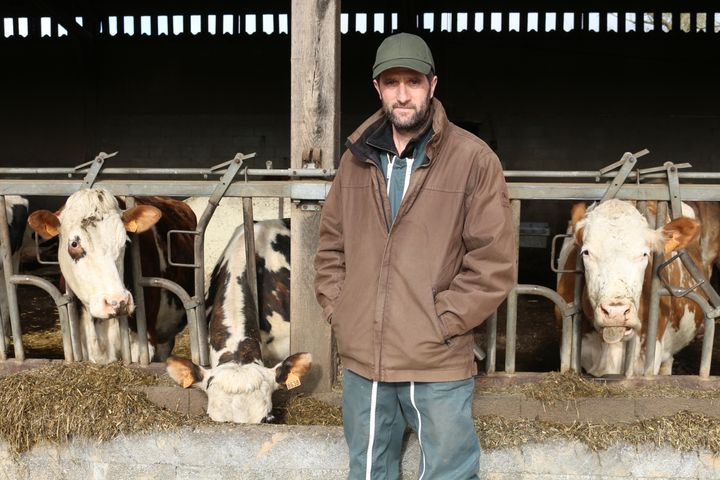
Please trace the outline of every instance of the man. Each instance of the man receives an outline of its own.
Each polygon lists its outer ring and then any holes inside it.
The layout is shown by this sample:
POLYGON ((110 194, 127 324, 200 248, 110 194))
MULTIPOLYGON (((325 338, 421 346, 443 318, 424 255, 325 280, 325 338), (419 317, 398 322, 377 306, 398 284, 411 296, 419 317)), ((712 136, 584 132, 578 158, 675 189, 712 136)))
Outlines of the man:
POLYGON ((378 48, 372 76, 382 107, 350 136, 335 179, 324 206, 316 259, 316 294, 326 319, 332 324, 343 366, 343 421, 350 454, 350 478, 398 479, 402 438, 407 423, 416 431, 421 450, 420 478, 429 479, 476 479, 479 467, 479 446, 471 414, 474 385, 473 329, 492 314, 514 284, 515 248, 507 190, 498 158, 484 142, 449 122, 441 103, 433 97, 437 81, 432 53, 419 36, 402 33, 387 37, 378 48))

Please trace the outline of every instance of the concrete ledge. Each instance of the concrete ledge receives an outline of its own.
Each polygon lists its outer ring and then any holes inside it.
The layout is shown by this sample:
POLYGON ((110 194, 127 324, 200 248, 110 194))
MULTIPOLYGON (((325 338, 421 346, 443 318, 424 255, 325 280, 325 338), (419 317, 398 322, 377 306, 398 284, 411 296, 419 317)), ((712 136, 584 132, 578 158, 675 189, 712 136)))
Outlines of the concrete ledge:
MULTIPOLYGON (((186 428, 168 432, 126 436, 102 443, 79 439, 62 446, 42 445, 16 458, 8 454, 4 445, 0 445, 0 477, 11 480, 29 480, 50 478, 127 480, 140 478, 189 479, 315 479, 330 480, 346 478, 348 458, 341 427, 307 427, 275 425, 254 426, 220 424, 194 429, 186 428)), ((482 452, 480 477, 484 479, 509 480, 514 479, 578 479, 657 478, 694 479, 720 477, 720 459, 707 452, 681 452, 668 448, 620 445, 601 452, 592 452, 579 442, 553 442, 482 452)), ((417 478, 419 450, 415 437, 408 439, 403 461, 403 478, 417 478)))
MULTIPOLYGON (((580 398, 576 400, 557 402, 551 405, 519 395, 483 395, 477 392, 473 405, 473 415, 501 416, 510 419, 525 419, 546 421, 560 423, 587 422, 598 423, 625 423, 655 417, 672 415, 681 411, 688 411, 712 417, 720 418, 720 400, 712 399, 668 398, 580 398)), ((204 392, 198 390, 156 386, 144 388, 149 399, 161 407, 194 415, 206 413, 207 398, 204 392)), ((338 406, 341 404, 340 393, 327 393, 313 396, 327 403, 338 406)))

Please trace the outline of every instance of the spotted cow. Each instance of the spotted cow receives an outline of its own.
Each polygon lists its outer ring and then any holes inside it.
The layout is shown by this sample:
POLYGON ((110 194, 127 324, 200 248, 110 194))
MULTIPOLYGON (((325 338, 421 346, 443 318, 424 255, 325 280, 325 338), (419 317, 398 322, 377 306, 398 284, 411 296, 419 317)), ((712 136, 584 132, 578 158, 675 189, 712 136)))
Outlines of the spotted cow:
POLYGON ((257 423, 269 420, 272 406, 271 394, 283 385, 291 387, 310 369, 311 354, 299 353, 289 356, 290 233, 287 223, 277 220, 259 222, 254 224, 258 286, 258 300, 254 298, 246 278, 246 258, 243 226, 236 230, 213 271, 206 301, 209 333, 210 368, 203 368, 186 359, 175 357, 168 359, 168 373, 181 386, 203 389, 208 395, 208 414, 213 420, 241 423, 257 423), (260 332, 253 319, 256 305, 260 305, 260 332))
MULTIPOLYGON (((11 254, 12 258, 12 271, 17 273, 20 261, 20 252, 25 229, 26 222, 28 217, 28 201, 21 196, 5 196, 6 211, 9 233, 11 254)), ((11 331, 7 294, 4 274, 3 259, 0 257, 0 317, 6 339, 6 345, 11 331)))
MULTIPOLYGON (((594 376, 624 373, 623 361, 628 340, 637 335, 640 340, 640 347, 631 361, 635 375, 643 375, 647 340, 648 310, 650 294, 652 253, 661 250, 667 260, 678 250, 685 248, 709 278, 720 247, 720 203, 683 204, 683 216, 656 229, 649 228, 646 218, 629 202, 612 199, 587 209, 584 203, 573 206, 570 225, 574 240, 565 243, 559 260, 566 269, 575 269, 577 254, 581 252, 585 270, 585 286, 582 296, 582 308, 584 320, 581 349, 581 363, 584 370, 594 376)), ((654 374, 671 374, 674 355, 694 339, 703 322, 703 313, 700 307, 689 299, 663 296, 661 300, 656 342, 654 374)), ((678 260, 671 263, 665 273, 671 285, 683 288, 692 285, 694 281, 678 260)), ((562 273, 558 283, 558 291, 568 303, 573 300, 575 277, 573 273, 562 273)), ((648 214, 655 218, 656 204, 648 201, 648 214)))
MULTIPOLYGON (((58 259, 63 278, 80 302, 80 334, 83 358, 96 363, 107 363, 121 359, 121 341, 118 317, 132 314, 135 308, 133 297, 125 285, 132 285, 127 232, 137 232, 140 246, 142 274, 147 277, 162 277, 172 280, 189 292, 193 292, 194 286, 192 269, 175 267, 167 263, 167 232, 172 229, 193 230, 197 227, 195 215, 183 202, 163 197, 135 197, 136 207, 125 209, 125 203, 103 189, 83 189, 70 196, 61 210, 55 213, 45 210, 33 212, 28 221, 35 232, 45 239, 59 236, 58 259)), ((148 338, 154 360, 165 361, 174 347, 175 336, 186 324, 185 311, 179 299, 164 289, 144 288, 148 338)), ((193 239, 188 233, 172 236, 172 251, 174 263, 192 263, 193 239)), ((139 355, 139 341, 134 320, 130 317, 132 359, 137 362, 139 355)))

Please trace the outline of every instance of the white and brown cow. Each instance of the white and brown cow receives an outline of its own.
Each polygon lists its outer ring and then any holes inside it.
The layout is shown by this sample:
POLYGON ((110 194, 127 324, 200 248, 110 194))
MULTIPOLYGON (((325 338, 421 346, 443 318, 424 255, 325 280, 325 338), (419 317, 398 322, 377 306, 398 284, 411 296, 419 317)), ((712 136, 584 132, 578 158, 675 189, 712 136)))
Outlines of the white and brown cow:
MULTIPOLYGON (((5 197, 6 213, 9 233, 12 264, 12 271, 17 274, 20 261, 20 252, 26 224, 28 216, 28 200, 22 197, 9 195, 5 197)), ((7 344, 11 330, 9 314, 9 309, 4 273, 3 259, 0 257, 0 318, 2 322, 7 344)))
MULTIPOLYGON (((126 285, 130 285, 131 274, 127 232, 137 232, 141 255, 142 274, 147 277, 163 277, 174 281, 190 292, 194 291, 192 269, 170 266, 167 262, 167 232, 172 229, 192 230, 196 228, 195 214, 182 202, 164 197, 135 197, 136 207, 124 210, 124 204, 104 189, 83 189, 70 196, 61 210, 55 213, 46 210, 34 211, 27 222, 44 239, 59 236, 58 259, 64 280, 80 301, 80 335, 84 358, 94 363, 107 363, 121 359, 121 342, 118 317, 133 314, 134 300, 126 285)), ((165 360, 173 349, 176 334, 186 325, 185 310, 177 297, 163 289, 144 288, 148 337, 155 360, 165 360)), ((181 263, 192 263, 193 240, 190 235, 183 234, 172 237, 173 261, 181 263)), ((135 323, 131 320, 131 352, 133 361, 137 361, 139 354, 135 323)))
MULTIPOLYGON (((571 225, 574 242, 566 242, 559 261, 569 270, 575 269, 577 254, 581 252, 585 269, 585 286, 582 299, 584 321, 581 350, 581 366, 591 375, 598 376, 623 373, 623 361, 628 340, 639 334, 640 345, 635 358, 631 360, 635 374, 643 374, 646 348, 651 276, 651 259, 654 251, 663 251, 666 260, 684 247, 709 278, 720 247, 720 203, 683 204, 683 216, 656 229, 651 229, 646 219, 630 202, 613 199, 599 204, 588 211, 583 203, 573 206, 571 225)), ((671 374, 674 354, 691 342, 698 332, 703 320, 703 313, 700 307, 689 299, 661 296, 655 354, 655 374, 671 374)), ((678 260, 671 263, 664 273, 674 287, 688 287, 695 282, 678 260)), ((573 301, 575 276, 571 273, 563 273, 559 279, 558 291, 566 301, 573 301)), ((648 202, 648 215, 655 216, 655 202, 648 202)))
POLYGON ((311 356, 307 353, 299 353, 289 356, 289 322, 290 232, 286 223, 276 220, 259 222, 254 224, 258 283, 258 300, 254 298, 246 278, 246 259, 243 227, 237 228, 213 271, 206 301, 209 327, 210 368, 203 368, 186 359, 171 357, 168 361, 168 373, 181 386, 203 389, 208 395, 208 414, 213 420, 241 423, 257 423, 271 419, 272 393, 283 385, 291 386, 307 373, 311 364, 311 356), (260 305, 260 332, 254 322, 255 305, 260 305))

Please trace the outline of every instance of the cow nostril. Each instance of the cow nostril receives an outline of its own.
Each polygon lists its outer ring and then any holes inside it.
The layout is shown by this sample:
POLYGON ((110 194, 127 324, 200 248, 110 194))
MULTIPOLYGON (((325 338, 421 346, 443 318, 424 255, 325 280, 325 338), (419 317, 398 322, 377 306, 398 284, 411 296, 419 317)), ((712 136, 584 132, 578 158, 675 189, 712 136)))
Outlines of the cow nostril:
POLYGON ((601 310, 604 315, 609 316, 610 314, 608 310, 603 306, 600 306, 601 310))
POLYGON ((630 315, 630 310, 631 310, 629 307, 625 310, 624 315, 625 317, 626 315, 626 317, 630 315))

